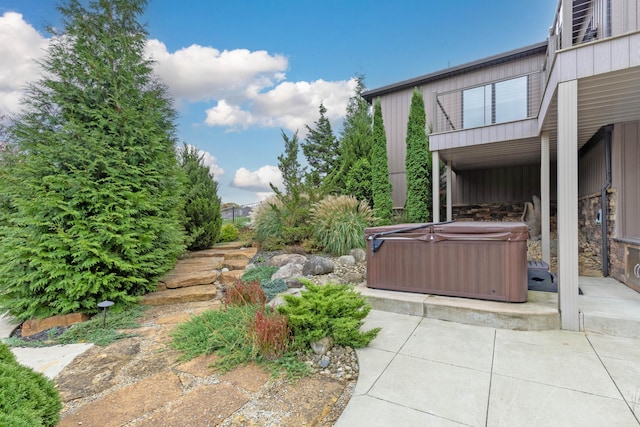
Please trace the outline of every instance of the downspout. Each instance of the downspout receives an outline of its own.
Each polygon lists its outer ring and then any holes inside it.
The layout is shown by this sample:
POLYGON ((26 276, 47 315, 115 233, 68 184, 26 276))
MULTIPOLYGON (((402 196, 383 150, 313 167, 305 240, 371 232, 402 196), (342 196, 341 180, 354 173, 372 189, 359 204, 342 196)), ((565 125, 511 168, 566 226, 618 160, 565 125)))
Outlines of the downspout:
POLYGON ((613 125, 608 125, 604 127, 605 135, 604 134, 605 153, 605 165, 606 173, 605 182, 601 189, 601 205, 602 213, 601 217, 602 249, 602 270, 604 278, 609 276, 609 254, 608 231, 608 210, 607 191, 611 188, 612 180, 611 154, 612 134, 613 125))

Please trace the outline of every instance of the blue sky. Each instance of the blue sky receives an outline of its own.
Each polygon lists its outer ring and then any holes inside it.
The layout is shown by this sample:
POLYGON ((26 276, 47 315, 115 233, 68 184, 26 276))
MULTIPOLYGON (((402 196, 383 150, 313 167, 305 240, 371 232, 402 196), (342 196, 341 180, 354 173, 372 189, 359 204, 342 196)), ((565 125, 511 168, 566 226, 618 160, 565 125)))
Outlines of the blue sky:
MULTIPOLYGON (((148 54, 156 60, 156 72, 169 88, 179 115, 178 131, 179 139, 200 149, 219 183, 219 194, 223 202, 250 203, 265 197, 270 191, 268 183, 280 184, 281 180, 277 166, 277 156, 284 150, 281 129, 290 136, 297 128, 304 139, 304 126, 317 120, 319 103, 324 102, 335 131, 339 132, 347 101, 353 90, 355 74, 364 74, 367 88, 375 88, 545 40, 558 0, 517 1, 509 0, 420 1, 336 0, 326 1, 224 0, 151 0, 143 18, 149 33, 148 54)), ((53 0, 0 0, 0 113, 15 113, 25 83, 38 76, 32 60, 41 56, 49 35, 43 30, 46 24, 58 25, 60 20, 53 0)))

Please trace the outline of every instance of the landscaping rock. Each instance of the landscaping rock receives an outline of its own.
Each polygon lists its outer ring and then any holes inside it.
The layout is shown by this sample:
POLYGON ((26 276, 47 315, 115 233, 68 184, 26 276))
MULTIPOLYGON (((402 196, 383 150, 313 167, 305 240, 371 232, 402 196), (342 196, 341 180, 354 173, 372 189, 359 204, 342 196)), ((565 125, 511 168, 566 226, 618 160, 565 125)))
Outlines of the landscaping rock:
POLYGON ((55 327, 65 327, 77 323, 86 321, 90 319, 89 315, 82 313, 70 313, 72 314, 54 316, 43 319, 32 319, 27 321, 22 324, 22 336, 26 337, 34 335, 42 331, 55 327))
POLYGON ((323 257, 316 256, 312 257, 304 264, 302 273, 306 276, 309 275, 322 275, 330 273, 334 271, 335 266, 331 260, 323 257))
POLYGON ((304 265, 307 261, 307 257, 303 255, 299 254, 280 254, 273 257, 269 260, 269 265, 274 266, 281 267, 291 263, 304 265))
POLYGON ((217 270, 210 270, 208 271, 195 271, 176 274, 169 273, 162 278, 162 282, 167 289, 174 289, 192 286, 203 285, 208 285, 214 283, 218 278, 220 274, 217 270))
POLYGON ((364 275, 358 272, 349 272, 344 275, 344 281, 345 283, 356 284, 362 283, 364 280, 364 275))
POLYGON ((331 361, 331 360, 328 356, 324 355, 323 355, 319 361, 318 363, 321 368, 324 369, 325 369, 330 365, 331 361))
POLYGON ((215 285, 201 285, 197 286, 192 286, 151 293, 143 296, 142 303, 148 305, 161 305, 174 304, 197 301, 206 301, 215 298, 217 293, 217 289, 215 285))
POLYGON ((366 261, 366 251, 360 248, 355 248, 357 249, 353 249, 350 251, 350 255, 354 257, 355 261, 359 263, 362 263, 366 261))
POLYGON ((290 263, 281 267, 271 276, 271 280, 282 279, 286 280, 293 277, 300 277, 302 273, 303 269, 303 264, 290 263))
POLYGON ((330 337, 325 337, 315 342, 311 343, 311 347, 314 353, 319 355, 323 355, 327 353, 333 346, 333 339, 330 337))
POLYGON ((351 266, 355 265, 355 261, 356 262, 354 257, 350 255, 346 255, 344 256, 340 256, 337 261, 339 263, 346 266, 351 266))

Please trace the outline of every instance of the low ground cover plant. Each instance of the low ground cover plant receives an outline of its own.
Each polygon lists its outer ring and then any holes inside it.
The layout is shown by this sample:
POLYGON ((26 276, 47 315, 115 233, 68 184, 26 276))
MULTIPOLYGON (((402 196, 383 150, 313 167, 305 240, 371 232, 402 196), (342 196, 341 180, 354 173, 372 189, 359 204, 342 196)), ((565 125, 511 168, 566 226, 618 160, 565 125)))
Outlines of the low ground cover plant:
POLYGON ((183 360, 215 352, 220 357, 214 365, 224 372, 244 363, 255 362, 271 370, 272 374, 278 374, 284 371, 289 377, 296 377, 309 372, 308 366, 301 361, 300 355, 309 352, 311 343, 330 336, 338 346, 365 347, 376 336, 380 328, 362 331, 363 320, 372 308, 366 300, 349 285, 328 284, 319 286, 303 279, 306 290, 299 296, 285 295, 286 305, 281 305, 275 310, 265 304, 264 292, 256 281, 248 282, 238 281, 228 288, 223 310, 210 310, 177 327, 173 334, 173 346, 183 352, 183 360))
POLYGON ((272 275, 278 270, 278 266, 260 265, 246 271, 241 278, 241 281, 248 282, 256 281, 260 284, 265 294, 267 302, 273 299, 278 294, 287 290, 287 286, 284 281, 285 280, 279 279, 271 280, 272 275))
POLYGON ((219 242, 231 242, 237 240, 239 236, 239 231, 236 225, 232 223, 226 223, 221 226, 219 238, 219 242))
POLYGON ((29 337, 19 338, 15 337, 5 339, 4 342, 8 345, 14 347, 37 347, 84 342, 90 342, 100 346, 104 346, 108 345, 114 341, 130 337, 135 335, 119 332, 117 330, 126 329, 132 329, 140 327, 137 320, 141 316, 148 307, 143 305, 134 305, 127 308, 119 312, 112 310, 107 314, 105 327, 103 327, 103 313, 97 314, 88 321, 74 324, 67 328, 53 328, 47 331, 46 336, 29 337))
POLYGON ((59 414, 62 408, 62 402, 54 383, 43 375, 19 364, 6 344, 0 343, 0 426, 7 427, 55 426, 59 420, 59 414))

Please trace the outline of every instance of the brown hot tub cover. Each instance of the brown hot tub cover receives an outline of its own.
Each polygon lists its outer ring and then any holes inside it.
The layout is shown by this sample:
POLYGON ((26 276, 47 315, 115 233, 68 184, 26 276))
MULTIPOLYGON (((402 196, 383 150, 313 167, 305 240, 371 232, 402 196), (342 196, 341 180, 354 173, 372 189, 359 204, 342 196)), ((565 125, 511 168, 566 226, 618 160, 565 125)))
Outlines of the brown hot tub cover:
POLYGON ((527 298, 527 248, 528 230, 526 224, 517 222, 451 222, 435 224, 406 224, 366 228, 365 233, 368 248, 367 265, 367 286, 373 288, 513 302, 524 302, 527 298))

